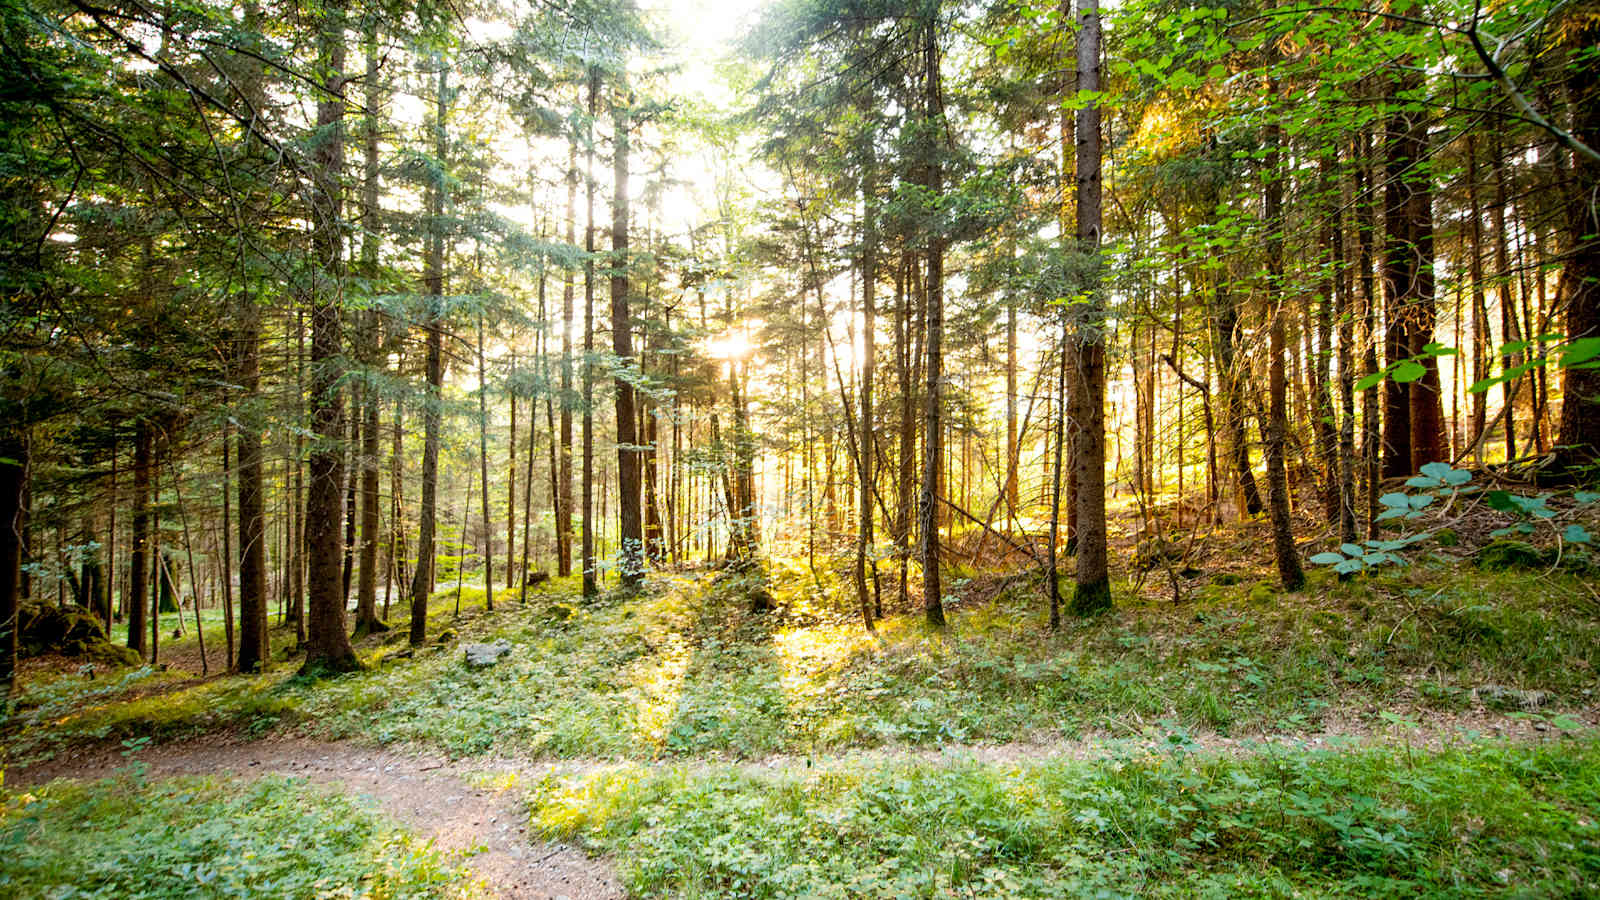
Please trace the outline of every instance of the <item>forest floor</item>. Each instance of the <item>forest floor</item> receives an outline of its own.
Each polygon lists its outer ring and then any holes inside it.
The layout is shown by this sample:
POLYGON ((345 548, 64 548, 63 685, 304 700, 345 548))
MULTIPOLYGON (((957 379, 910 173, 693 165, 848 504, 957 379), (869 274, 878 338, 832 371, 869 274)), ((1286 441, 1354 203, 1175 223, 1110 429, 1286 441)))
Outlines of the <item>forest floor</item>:
MULTIPOLYGON (((888 616, 868 635, 853 614, 842 555, 818 571, 778 558, 760 581, 709 570, 661 574, 644 593, 581 600, 572 581, 558 578, 521 598, 500 591, 492 613, 479 587, 441 590, 431 605, 429 644, 412 650, 397 631, 360 641, 365 672, 318 682, 293 678, 292 634, 274 631, 275 664, 261 677, 220 674, 221 623, 206 615, 209 677, 184 668, 200 661, 194 627, 163 645, 164 666, 90 674, 63 660, 29 661, 16 711, 0 728, 6 779, 0 797, 0 844, 30 847, 29 863, 0 863, 0 887, 64 884, 84 850, 49 840, 51 822, 106 821, 92 845, 124 847, 118 867, 173 879, 172 848, 139 845, 140 810, 106 805, 116 795, 194 813, 187 840, 207 847, 207 816, 239 833, 251 813, 226 804, 254 790, 309 834, 317 822, 361 820, 357 834, 310 865, 359 871, 408 848, 384 892, 394 896, 475 895, 474 882, 506 897, 727 896, 1074 896, 1100 891, 1230 895, 1587 892, 1600 887, 1600 684, 1600 599, 1582 554, 1502 568, 1476 564, 1473 546, 1437 546, 1401 566, 1339 582, 1324 568, 1296 595, 1276 591, 1260 538, 1249 527, 1200 533, 1177 559, 1117 584, 1114 612, 1052 633, 1043 628, 1040 578, 1011 559, 950 572, 947 632, 930 632, 890 577, 882 584, 888 616), (487 670, 462 665, 462 642, 506 639, 513 654, 487 670), (295 793, 300 783, 375 802, 371 813, 295 793), (753 614, 748 599, 759 588, 777 599, 777 613, 753 614)), ((249 845, 227 857, 253 893, 316 894, 261 886, 249 845)), ((1122 534, 1122 553, 1137 554, 1139 541, 1122 534)))
MULTIPOLYGON (((321 741, 295 737, 213 738, 119 749, 91 744, 7 773, 11 790, 38 789, 57 779, 94 780, 120 768, 136 766, 144 779, 202 776, 242 779, 277 776, 303 780, 376 801, 382 812, 447 856, 462 861, 490 896, 516 900, 609 900, 626 896, 612 860, 564 842, 545 841, 530 833, 523 793, 533 785, 563 783, 609 774, 619 766, 614 760, 469 758, 457 759, 418 747, 377 747, 352 741, 321 741)), ((1419 721, 1402 720, 1329 722, 1316 734, 1231 737, 1214 733, 1153 734, 1141 739, 1100 737, 992 744, 877 748, 824 756, 777 755, 731 764, 697 757, 649 764, 655 775, 723 779, 732 774, 766 779, 802 777, 813 771, 882 769, 886 767, 1013 766, 1103 761, 1169 752, 1177 745, 1196 758, 1247 758, 1269 752, 1335 752, 1401 748, 1409 754, 1468 748, 1487 740, 1561 748, 1581 746, 1600 722, 1600 710, 1590 710, 1553 728, 1543 719, 1477 710, 1433 715, 1419 721)))

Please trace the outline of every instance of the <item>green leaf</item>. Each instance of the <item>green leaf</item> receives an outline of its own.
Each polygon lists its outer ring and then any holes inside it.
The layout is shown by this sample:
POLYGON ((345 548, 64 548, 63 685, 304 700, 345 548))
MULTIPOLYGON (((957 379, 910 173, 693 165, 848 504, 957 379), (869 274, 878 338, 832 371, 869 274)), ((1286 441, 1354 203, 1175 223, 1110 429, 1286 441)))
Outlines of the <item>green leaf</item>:
POLYGON ((1356 391, 1364 391, 1375 386, 1382 381, 1387 373, 1387 369, 1370 373, 1357 380, 1352 389, 1356 391))
POLYGON ((1501 511, 1520 511, 1520 507, 1512 500, 1509 492, 1502 490, 1491 490, 1484 495, 1489 506, 1493 509, 1501 511))
POLYGON ((1408 359, 1399 362, 1395 365, 1391 376, 1397 383, 1407 383, 1414 382, 1422 378, 1427 372, 1427 368, 1414 360, 1408 359))
POLYGON ((1310 557, 1309 562, 1319 565, 1334 565, 1345 561, 1345 556, 1339 553, 1333 552, 1323 552, 1310 557))
POLYGON ((1340 546, 1340 551, 1349 556, 1358 556, 1363 553, 1363 549, 1360 545, 1352 543, 1342 543, 1340 546))
POLYGON ((1379 501, 1383 506, 1404 509, 1410 506, 1410 499, 1407 494, 1396 492, 1392 492, 1380 496, 1379 501))
POLYGON ((1435 461, 1424 464, 1420 469, 1421 474, 1441 481, 1447 479, 1450 473, 1456 471, 1447 463, 1435 461))
POLYGON ((1560 356, 1559 365, 1563 367, 1568 367, 1585 362, 1600 355, 1600 337, 1584 337, 1571 342, 1560 356))
POLYGON ((1583 525, 1577 523, 1573 523, 1568 525, 1564 531, 1562 536, 1565 541, 1572 543, 1586 544, 1590 542, 1592 538, 1583 525))

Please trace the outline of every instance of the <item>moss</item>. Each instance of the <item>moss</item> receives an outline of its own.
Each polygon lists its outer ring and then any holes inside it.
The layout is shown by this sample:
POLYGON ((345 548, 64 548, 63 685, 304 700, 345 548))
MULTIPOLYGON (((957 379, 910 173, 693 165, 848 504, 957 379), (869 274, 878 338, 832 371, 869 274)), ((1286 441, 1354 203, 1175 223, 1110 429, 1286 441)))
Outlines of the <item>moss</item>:
POLYGON ((1475 565, 1480 569, 1488 571, 1501 571, 1509 569, 1526 569, 1537 568, 1548 564, 1545 554, 1532 545, 1522 541, 1502 539, 1494 541, 1480 549, 1475 556, 1475 565))

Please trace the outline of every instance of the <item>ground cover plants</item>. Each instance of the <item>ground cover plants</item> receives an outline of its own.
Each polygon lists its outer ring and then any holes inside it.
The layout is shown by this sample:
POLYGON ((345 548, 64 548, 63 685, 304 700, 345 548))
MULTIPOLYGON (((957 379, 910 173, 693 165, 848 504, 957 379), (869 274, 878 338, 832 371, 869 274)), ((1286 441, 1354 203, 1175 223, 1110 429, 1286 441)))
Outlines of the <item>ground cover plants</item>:
POLYGON ((659 770, 627 765, 571 778, 551 776, 528 790, 532 820, 550 835, 579 840, 615 856, 628 885, 641 896, 788 898, 912 897, 1581 896, 1600 889, 1600 744, 1593 735, 1537 747, 1490 744, 1432 752, 1397 747, 1324 751, 1259 748, 1231 758, 1189 753, 1183 732, 1169 732, 1153 747, 1086 762, 1035 760, 995 765, 949 760, 883 764, 852 761, 771 773, 729 768, 659 770))
POLYGON ((92 898, 145 898, 149 897, 418 898, 484 896, 459 864, 394 825, 363 801, 300 779, 269 776, 244 783, 202 776, 148 781, 137 762, 113 777, 75 782, 59 781, 28 790, 10 790, 0 795, 0 894, 13 897, 92 898))

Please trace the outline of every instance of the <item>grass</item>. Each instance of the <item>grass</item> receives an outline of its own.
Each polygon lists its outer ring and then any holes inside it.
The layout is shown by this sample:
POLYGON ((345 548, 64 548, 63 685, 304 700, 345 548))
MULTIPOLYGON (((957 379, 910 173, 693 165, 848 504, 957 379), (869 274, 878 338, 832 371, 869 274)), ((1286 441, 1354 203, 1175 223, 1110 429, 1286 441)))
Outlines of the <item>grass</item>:
POLYGON ((884 897, 1591 896, 1600 888, 1600 742, 1591 734, 1553 746, 1481 745, 1426 755, 1398 749, 1339 752, 1263 751, 1238 759, 1198 757, 1185 752, 1181 733, 1164 753, 1146 751, 1088 763, 1048 762, 1009 766, 956 762, 862 766, 855 763, 766 775, 735 767, 664 771, 629 764, 569 780, 551 776, 533 787, 528 800, 534 825, 551 838, 574 839, 616 856, 627 886, 639 896, 783 898, 884 897))
POLYGON ((291 778, 265 777, 246 783, 204 778, 176 778, 150 784, 134 768, 109 779, 83 783, 55 781, 29 794, 0 795, 0 896, 104 898, 217 896, 424 898, 479 896, 458 863, 394 827, 366 805, 291 778))
POLYGON ((455 642, 428 644, 407 655, 400 630, 361 644, 368 672, 312 684, 289 679, 293 660, 258 678, 224 677, 201 682, 148 672, 89 682, 69 676, 28 686, 5 738, 14 758, 45 755, 64 743, 83 739, 166 738, 227 728, 249 733, 290 726, 313 735, 421 743, 459 755, 495 753, 564 758, 753 757, 887 745, 918 746, 1101 734, 1129 736, 1156 722, 1232 735, 1309 731, 1353 710, 1458 711, 1471 705, 1475 688, 1491 685, 1538 693, 1549 711, 1590 705, 1600 658, 1600 611, 1575 575, 1479 571, 1425 564, 1343 584, 1316 570, 1309 591, 1287 599, 1255 582, 1200 584, 1183 604, 1141 599, 1125 584, 1114 612, 1049 635, 1032 578, 952 577, 951 630, 928 633, 914 614, 892 617, 866 635, 827 576, 820 590, 803 568, 776 566, 771 587, 783 614, 750 614, 744 584, 707 575, 658 576, 643 595, 582 603, 571 580, 558 580, 531 594, 527 607, 502 594, 495 613, 484 613, 480 588, 464 589, 462 618, 454 618, 454 586, 435 594, 429 633, 459 632, 461 640, 508 639, 517 649, 491 670, 467 670, 455 642))

